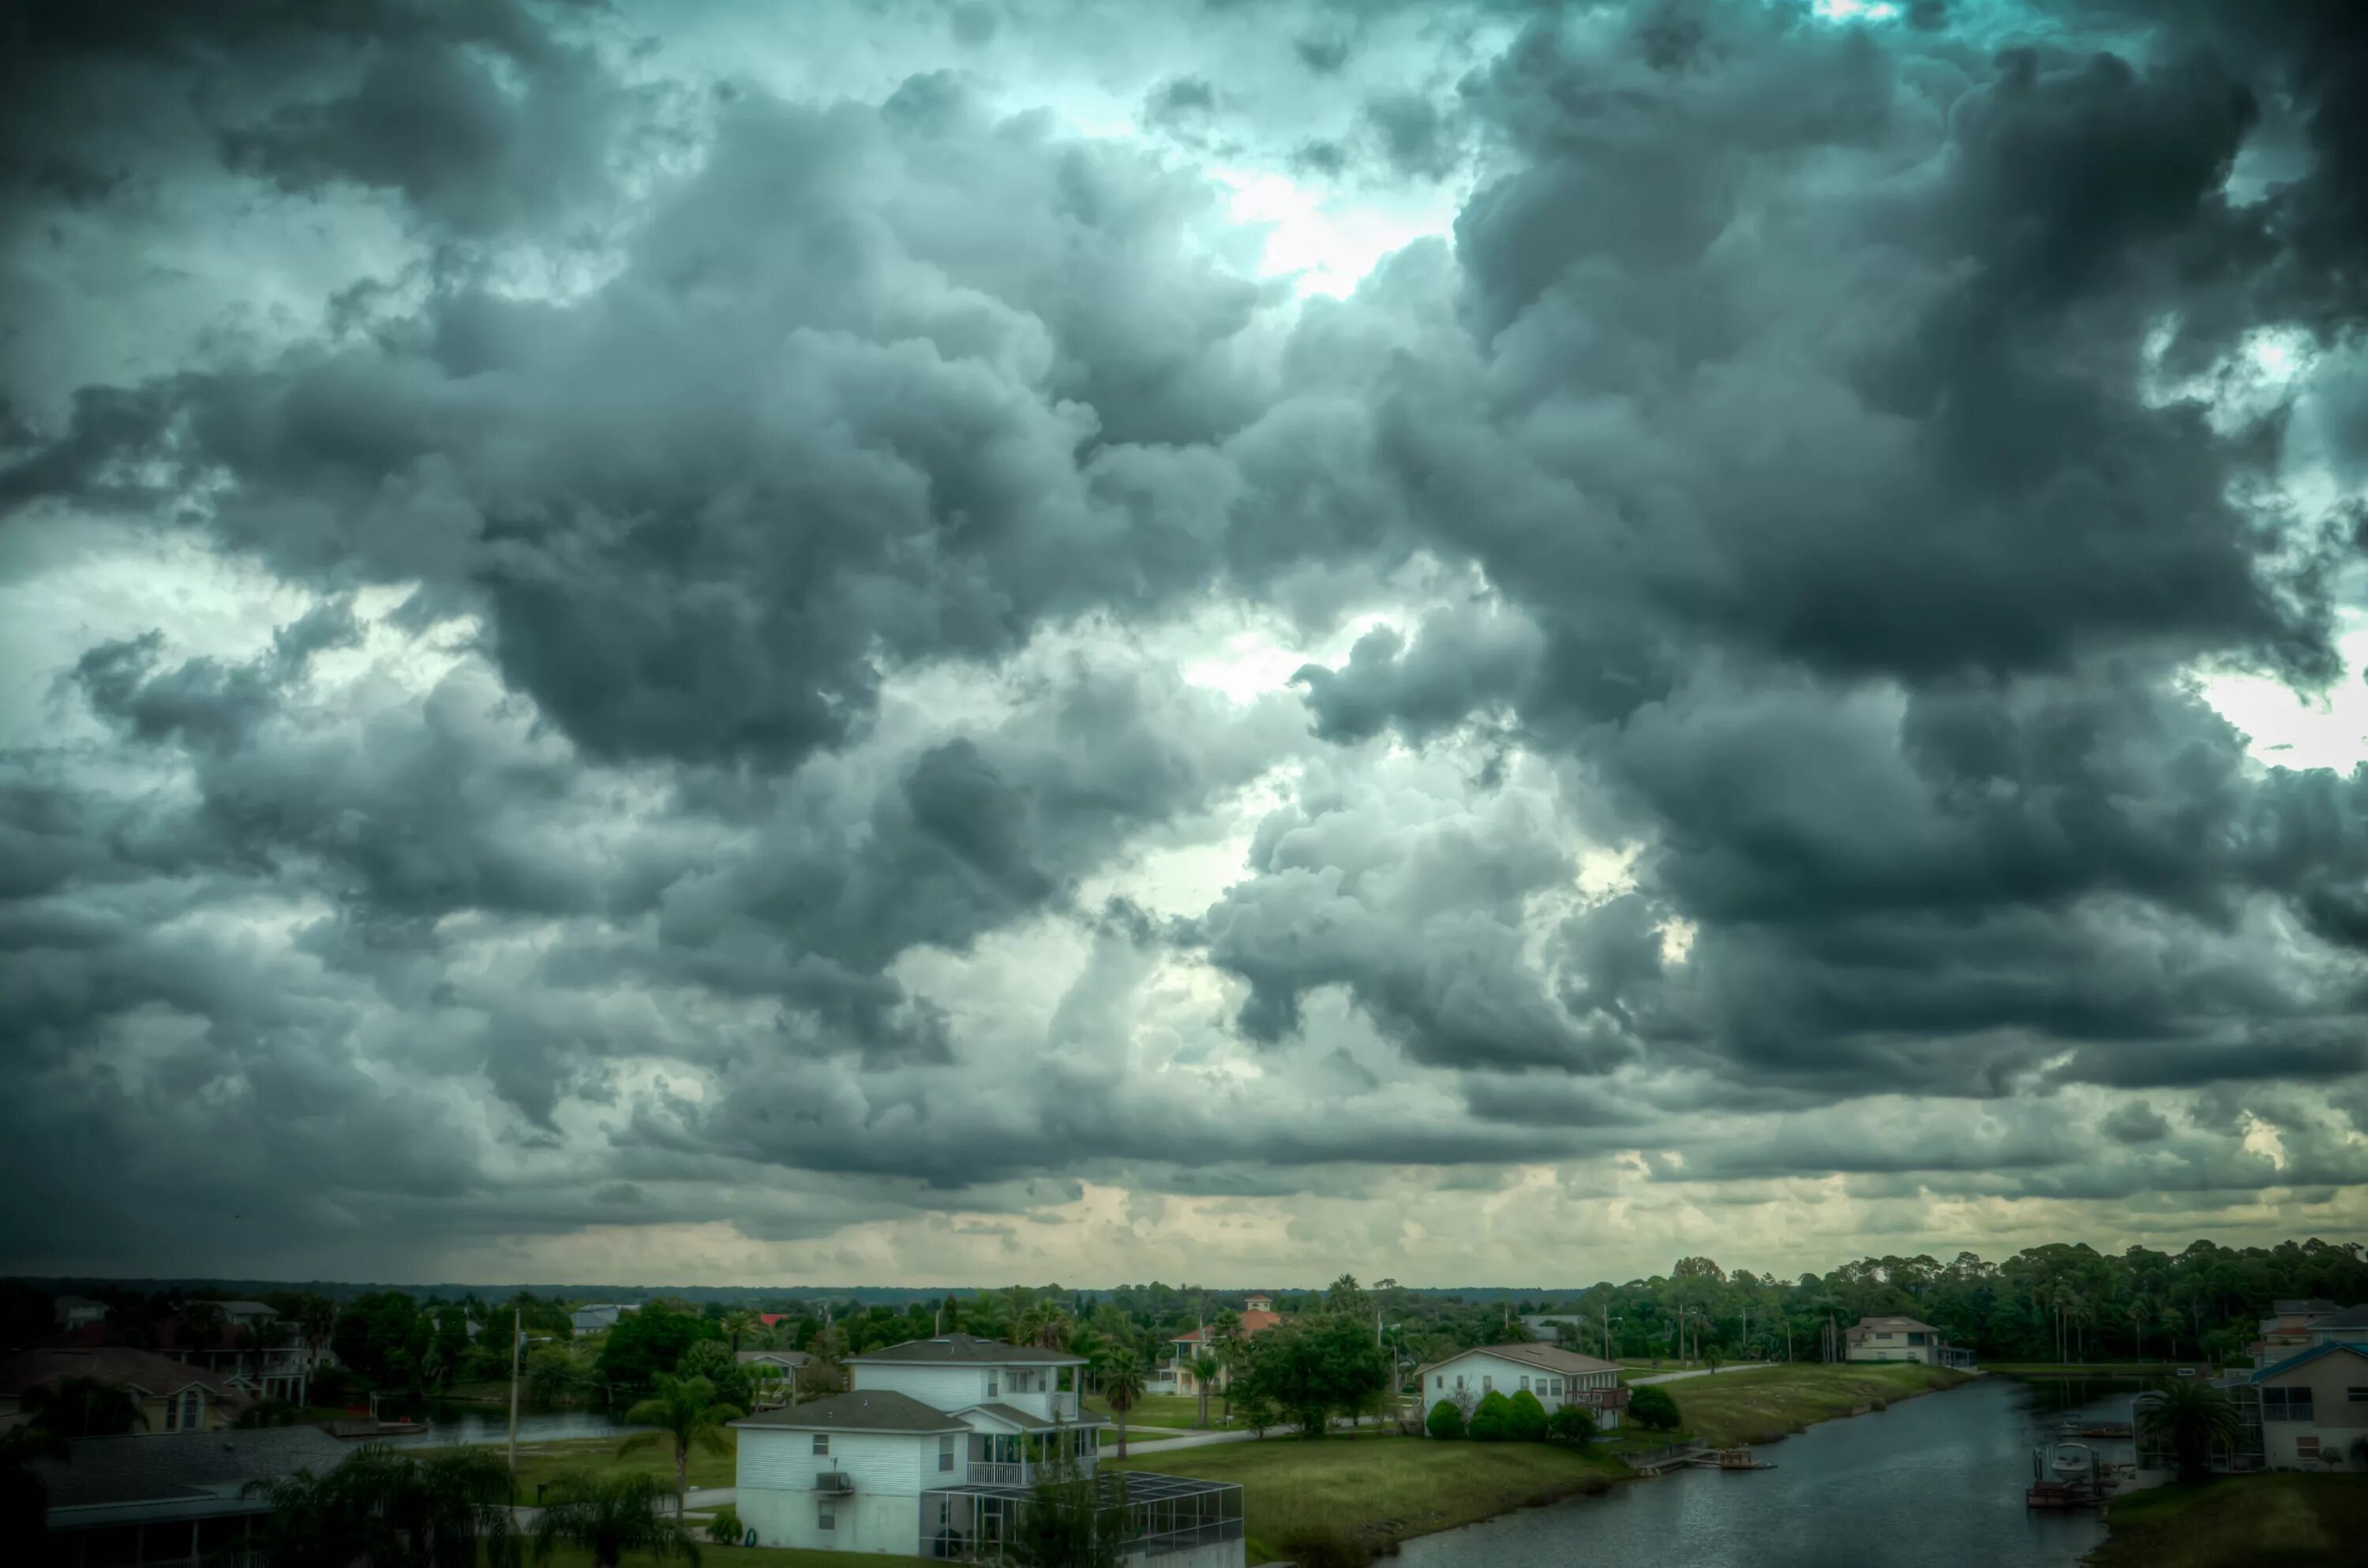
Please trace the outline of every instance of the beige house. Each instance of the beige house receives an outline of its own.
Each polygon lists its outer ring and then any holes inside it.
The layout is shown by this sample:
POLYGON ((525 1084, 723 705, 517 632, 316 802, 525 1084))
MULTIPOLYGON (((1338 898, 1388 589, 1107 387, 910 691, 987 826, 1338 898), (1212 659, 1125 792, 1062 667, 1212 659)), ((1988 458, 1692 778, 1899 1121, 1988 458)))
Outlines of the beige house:
MULTIPOLYGON (((1198 1396, 1199 1383, 1190 1363, 1205 1349, 1213 1349, 1224 1336, 1207 1325, 1170 1340, 1171 1362, 1164 1370, 1172 1375, 1175 1393, 1187 1397, 1198 1396)), ((1234 1337, 1247 1339, 1281 1324, 1281 1315, 1272 1311, 1271 1298, 1262 1295, 1248 1296, 1234 1324, 1234 1337)), ((1222 1367, 1211 1385, 1212 1392, 1219 1392, 1230 1386, 1231 1369, 1222 1367)))
POLYGON ((1907 1361, 1936 1366, 1971 1368, 1975 1353, 1946 1345, 1944 1330, 1907 1316, 1866 1316, 1846 1332, 1846 1359, 1852 1362, 1907 1361))
POLYGON ((2357 1473, 2368 1470, 2368 1343, 2328 1340, 2252 1374, 2250 1381, 2259 1401, 2264 1463, 2271 1470, 2335 1470, 2357 1473))
POLYGON ((131 1392, 149 1434, 217 1430, 230 1426, 249 1403, 248 1396, 221 1376, 142 1349, 113 1347, 56 1348, 28 1350, 0 1362, 0 1431, 30 1420, 27 1397, 34 1389, 86 1378, 131 1392))

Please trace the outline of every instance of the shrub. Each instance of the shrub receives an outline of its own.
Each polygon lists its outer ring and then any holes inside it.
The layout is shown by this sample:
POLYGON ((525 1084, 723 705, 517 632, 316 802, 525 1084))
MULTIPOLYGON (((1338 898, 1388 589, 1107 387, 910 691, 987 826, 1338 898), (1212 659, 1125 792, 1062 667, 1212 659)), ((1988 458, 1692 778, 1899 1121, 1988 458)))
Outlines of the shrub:
POLYGON ((1565 1403, 1548 1416, 1547 1436, 1554 1440, 1584 1444, 1596 1437, 1597 1426, 1591 1412, 1581 1406, 1565 1403))
POLYGON ((1468 1424, 1467 1432, 1472 1440, 1490 1442, 1507 1440, 1510 1433, 1511 1418, 1511 1403, 1501 1392, 1492 1391, 1482 1399, 1468 1424))
POLYGON ((1462 1411, 1451 1401, 1442 1398, 1431 1408, 1426 1428, 1432 1437, 1447 1439, 1463 1438, 1465 1435, 1465 1423, 1462 1411))
POLYGON ((1676 1429, 1679 1423, 1679 1414, 1675 1401, 1663 1388, 1648 1386, 1633 1390, 1628 1414, 1639 1426, 1651 1430, 1668 1431, 1676 1429))
POLYGON ((1372 1559, 1372 1550, 1338 1526, 1327 1524, 1313 1524, 1297 1527, 1284 1535, 1277 1544, 1289 1560, 1299 1568, 1362 1568, 1372 1559))
POLYGON ((706 1532, 711 1540, 723 1544, 738 1544, 743 1538, 744 1529, 734 1506, 727 1504, 718 1508, 706 1527, 706 1532))
POLYGON ((1541 1401, 1530 1390, 1521 1390, 1513 1395, 1508 1403, 1508 1435, 1510 1440, 1527 1442, 1542 1441, 1547 1436, 1548 1415, 1541 1401))

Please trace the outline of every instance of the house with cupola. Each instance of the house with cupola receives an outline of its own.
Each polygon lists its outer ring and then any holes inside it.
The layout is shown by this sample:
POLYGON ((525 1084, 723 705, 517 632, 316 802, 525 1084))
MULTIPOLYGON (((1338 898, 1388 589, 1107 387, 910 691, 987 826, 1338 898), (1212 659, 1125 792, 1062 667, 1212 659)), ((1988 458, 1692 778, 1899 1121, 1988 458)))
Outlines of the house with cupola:
POLYGON ((1066 1465, 1087 1472, 1112 1503, 1122 1486, 1133 1535, 1129 1562, 1158 1561, 1166 1568, 1242 1568, 1245 1559, 1240 1487, 1130 1471, 1122 1478, 1100 1472, 1105 1420, 1081 1404, 1087 1360, 1065 1351, 1006 1344, 954 1334, 893 1346, 847 1358, 851 1385, 846 1392, 749 1415, 733 1424, 738 1432, 735 1509, 752 1544, 958 1560, 992 1560, 1001 1557, 1048 1466, 1066 1465))

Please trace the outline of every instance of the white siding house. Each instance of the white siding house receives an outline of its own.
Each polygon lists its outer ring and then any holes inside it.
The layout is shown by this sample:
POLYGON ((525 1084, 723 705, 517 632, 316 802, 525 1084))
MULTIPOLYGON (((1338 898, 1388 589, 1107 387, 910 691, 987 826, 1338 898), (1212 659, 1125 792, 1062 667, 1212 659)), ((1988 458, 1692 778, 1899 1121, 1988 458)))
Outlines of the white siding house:
MULTIPOLYGON (((763 1545, 956 1558, 996 1555, 1049 1455, 1063 1453, 1090 1475, 1098 1467, 1102 1418, 1080 1412, 1075 1385, 1085 1361, 1065 1352, 1009 1346, 955 1334, 848 1358, 853 1387, 845 1393, 755 1415, 740 1421, 735 1506, 742 1523, 763 1545)), ((1239 1487, 1137 1473, 1130 1478, 1130 1503, 1147 1536, 1138 1557, 1159 1556, 1164 1568, 1240 1568, 1244 1559, 1239 1487)))
POLYGON ((1420 1406, 1426 1413, 1442 1400, 1467 1409, 1493 1391, 1509 1397, 1523 1391, 1533 1394, 1550 1414, 1568 1403, 1586 1408, 1602 1430, 1617 1429, 1627 1403, 1627 1391, 1619 1385, 1619 1368, 1613 1363, 1535 1343, 1494 1346, 1467 1351, 1422 1368, 1418 1372, 1420 1406))

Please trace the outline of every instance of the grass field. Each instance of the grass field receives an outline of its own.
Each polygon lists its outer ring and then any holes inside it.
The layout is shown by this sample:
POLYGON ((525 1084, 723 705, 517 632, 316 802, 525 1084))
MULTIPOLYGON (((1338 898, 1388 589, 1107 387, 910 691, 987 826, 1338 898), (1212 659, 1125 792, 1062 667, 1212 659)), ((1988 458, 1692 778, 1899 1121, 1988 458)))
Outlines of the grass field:
MULTIPOLYGON (((1174 1395, 1144 1395, 1128 1414, 1129 1427, 1154 1426, 1191 1429, 1199 1426, 1199 1403, 1197 1398, 1174 1395)), ((1088 1395, 1085 1402, 1086 1408, 1114 1420, 1115 1416, 1100 1395, 1088 1395)), ((1212 1395, 1210 1402, 1210 1425, 1213 1428, 1221 1425, 1221 1415, 1224 1407, 1222 1395, 1212 1395)))
POLYGON ((1394 1437, 1329 1437, 1316 1442, 1284 1437, 1144 1456, 1121 1466, 1107 1460, 1105 1468, 1140 1469, 1243 1484, 1250 1562, 1269 1562, 1281 1555, 1281 1543, 1304 1528, 1337 1529, 1376 1546, 1473 1522, 1518 1507, 1600 1487, 1631 1473, 1615 1457, 1547 1445, 1445 1442, 1394 1437))
MULTIPOLYGON (((519 1497, 531 1504, 536 1484, 571 1468, 595 1471, 643 1470, 657 1475, 671 1488, 675 1479, 671 1441, 663 1437, 656 1445, 620 1459, 617 1450, 621 1438, 593 1438, 519 1444, 518 1450, 519 1497)), ((689 1482, 693 1487, 728 1487, 735 1484, 736 1434, 726 1433, 727 1449, 720 1455, 694 1447, 689 1459, 689 1482)), ((406 1451, 417 1454, 449 1450, 413 1449, 406 1451)), ((497 1444, 491 1450, 498 1455, 505 1450, 497 1444)))
POLYGON ((2110 1539, 2086 1560, 2096 1568, 2358 1568, 2368 1539, 2368 1476, 2282 1473, 2220 1480, 2194 1489, 2164 1486, 2114 1501, 2108 1514, 2110 1539))
POLYGON ((1890 1402, 1967 1381, 1967 1374, 1914 1364, 1861 1364, 1838 1366, 1796 1364, 1693 1379, 1662 1386, 1679 1404, 1680 1430, 1718 1447, 1768 1442, 1822 1420, 1848 1415, 1857 1406, 1878 1400, 1890 1402))
MULTIPOLYGON (((779 1548, 737 1548, 712 1544, 702 1540, 700 1543, 703 1568, 846 1568, 851 1558, 849 1552, 779 1548)), ((590 1553, 579 1549, 558 1548, 548 1560, 552 1568, 590 1568, 590 1553)), ((863 1554, 858 1560, 870 1564, 886 1564, 894 1568, 927 1563, 931 1560, 912 1557, 863 1554)), ((653 1568, 655 1562, 647 1553, 624 1552, 620 1568, 653 1568)), ((527 1562, 534 1562, 530 1549, 527 1562)))

